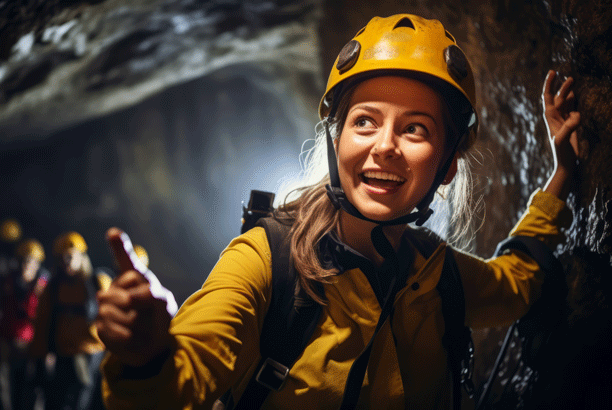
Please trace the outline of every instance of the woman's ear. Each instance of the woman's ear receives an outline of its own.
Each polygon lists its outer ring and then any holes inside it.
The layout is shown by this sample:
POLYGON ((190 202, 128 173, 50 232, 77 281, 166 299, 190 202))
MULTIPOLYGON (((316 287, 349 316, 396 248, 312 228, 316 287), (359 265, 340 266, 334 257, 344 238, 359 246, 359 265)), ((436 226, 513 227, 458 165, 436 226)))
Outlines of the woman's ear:
POLYGON ((457 153, 454 157, 445 177, 441 184, 442 185, 447 185, 451 183, 455 176, 457 172, 458 168, 458 155, 457 153))

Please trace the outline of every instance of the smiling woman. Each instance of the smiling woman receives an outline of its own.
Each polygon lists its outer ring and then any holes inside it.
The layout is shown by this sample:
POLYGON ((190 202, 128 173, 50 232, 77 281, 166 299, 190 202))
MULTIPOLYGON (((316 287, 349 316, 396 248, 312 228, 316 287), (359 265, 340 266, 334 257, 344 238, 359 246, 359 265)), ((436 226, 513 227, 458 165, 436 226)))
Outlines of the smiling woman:
MULTIPOLYGON (((315 152, 326 146, 329 171, 323 178, 296 191, 262 223, 230 242, 201 289, 188 298, 170 323, 164 302, 152 296, 149 282, 127 263, 108 291, 99 293, 98 333, 111 353, 103 364, 105 397, 108 408, 210 408, 224 392, 224 408, 283 409, 455 409, 461 405, 460 382, 468 386, 469 372, 455 345, 462 344, 468 354, 469 327, 490 327, 508 324, 523 316, 539 296, 544 274, 537 261, 523 252, 511 250, 488 261, 459 251, 419 226, 429 218, 431 201, 441 185, 449 184, 465 170, 463 160, 472 145, 477 124, 473 73, 465 55, 439 21, 404 14, 383 18, 375 17, 343 48, 330 75, 319 109, 323 132, 318 133, 315 152), (272 338, 280 348, 271 350, 272 338)), ((544 91, 549 132, 554 136, 554 156, 559 160, 549 183, 532 196, 528 209, 511 234, 554 248, 563 238, 560 228, 572 220, 564 201, 576 160, 573 142, 580 114, 566 110, 573 97, 567 81, 555 98, 550 77, 544 91)), ((322 171, 315 154, 309 170, 322 171)), ((109 240, 117 241, 117 232, 110 231, 109 240)), ((117 260, 126 260, 126 254, 117 253, 117 260)))
MULTIPOLYGON (((445 131, 443 113, 445 108, 442 98, 436 91, 421 82, 409 78, 384 76, 372 78, 358 85, 350 100, 348 113, 339 139, 338 152, 340 181, 349 201, 359 209, 363 215, 371 219, 383 221, 394 219, 411 212, 425 196, 442 164, 443 154, 445 150, 445 131)), ((451 173, 456 170, 456 164, 449 172, 448 178, 453 179, 451 173)))

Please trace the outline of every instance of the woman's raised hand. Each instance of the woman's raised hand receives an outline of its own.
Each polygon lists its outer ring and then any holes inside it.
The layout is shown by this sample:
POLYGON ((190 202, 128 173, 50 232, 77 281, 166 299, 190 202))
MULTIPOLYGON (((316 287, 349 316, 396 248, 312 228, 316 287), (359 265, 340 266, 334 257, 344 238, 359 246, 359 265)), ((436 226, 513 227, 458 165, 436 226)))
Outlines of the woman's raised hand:
POLYGON ((119 270, 118 275, 113 281, 108 290, 98 292, 99 313, 96 322, 99 337, 109 351, 116 355, 121 362, 130 366, 137 367, 143 366, 171 347, 171 338, 168 331, 171 318, 176 311, 176 303, 171 293, 160 285, 156 277, 140 262, 134 251, 128 236, 118 228, 109 228, 106 236, 119 270))
POLYGON ((569 76, 555 93, 553 87, 557 74, 554 70, 550 70, 546 78, 542 95, 542 100, 549 139, 553 149, 554 163, 554 171, 546 186, 545 190, 554 194, 562 200, 566 199, 570 189, 571 178, 575 169, 577 160, 580 155, 577 131, 580 121, 580 113, 574 110, 575 100, 575 95, 571 88, 574 80, 569 76))

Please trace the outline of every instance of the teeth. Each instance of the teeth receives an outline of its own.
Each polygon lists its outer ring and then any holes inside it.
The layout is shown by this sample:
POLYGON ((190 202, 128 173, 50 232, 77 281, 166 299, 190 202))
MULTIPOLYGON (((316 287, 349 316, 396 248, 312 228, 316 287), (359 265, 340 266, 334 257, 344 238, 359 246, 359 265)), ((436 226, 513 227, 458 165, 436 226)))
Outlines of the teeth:
POLYGON ((363 175, 367 178, 373 178, 383 180, 389 180, 399 182, 401 183, 405 181, 405 179, 397 175, 392 174, 385 172, 366 171, 363 175))

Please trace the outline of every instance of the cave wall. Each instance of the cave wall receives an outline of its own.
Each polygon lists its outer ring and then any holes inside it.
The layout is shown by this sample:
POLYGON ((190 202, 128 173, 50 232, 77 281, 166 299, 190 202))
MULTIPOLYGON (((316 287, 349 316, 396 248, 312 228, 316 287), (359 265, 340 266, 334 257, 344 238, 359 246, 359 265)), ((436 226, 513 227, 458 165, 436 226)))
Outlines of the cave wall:
MULTIPOLYGON (((580 162, 568 203, 574 214, 574 222, 568 231, 566 243, 556 251, 562 263, 568 288, 566 321, 556 335, 553 358, 544 364, 556 377, 549 391, 539 394, 542 408, 601 408, 602 400, 609 403, 612 384, 610 377, 600 377, 612 363, 610 297, 612 286, 612 223, 611 206, 612 105, 610 101, 612 64, 612 1, 518 0, 448 2, 432 1, 330 1, 325 1, 325 12, 319 28, 322 42, 323 72, 328 72, 339 50, 374 15, 387 15, 406 12, 440 20, 455 37, 467 55, 475 72, 478 111, 480 123, 472 169, 476 179, 475 194, 483 199, 482 223, 474 237, 474 252, 488 258, 519 218, 531 193, 546 181, 553 166, 551 152, 542 115, 541 95, 544 79, 549 68, 557 70, 561 77, 572 76, 582 121, 579 136, 584 156, 580 162)), ((520 340, 513 336, 506 360, 502 362, 496 386, 500 408, 522 408, 530 370, 521 363, 515 364, 521 350, 520 340), (503 385, 511 385, 511 392, 502 397, 503 385)), ((476 356, 474 378, 478 387, 488 377, 507 328, 475 330, 476 356)))
POLYGON ((113 263, 103 235, 110 226, 120 227, 149 252, 151 267, 180 302, 200 287, 224 247, 240 232, 243 201, 247 203, 251 188, 277 192, 298 176, 301 144, 313 136, 318 100, 323 86, 316 33, 317 2, 291 1, 272 3, 233 1, 151 1, 135 2, 105 1, 0 2, 2 55, 6 58, 0 62, 0 181, 0 218, 16 217, 24 227, 24 235, 38 238, 48 250, 54 238, 67 229, 82 233, 89 245, 89 255, 94 265, 111 267, 113 263))

